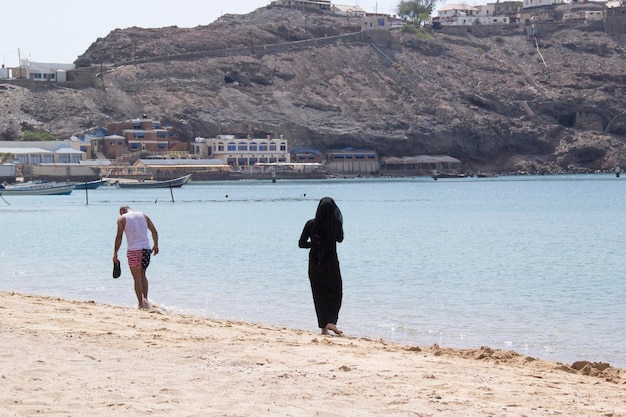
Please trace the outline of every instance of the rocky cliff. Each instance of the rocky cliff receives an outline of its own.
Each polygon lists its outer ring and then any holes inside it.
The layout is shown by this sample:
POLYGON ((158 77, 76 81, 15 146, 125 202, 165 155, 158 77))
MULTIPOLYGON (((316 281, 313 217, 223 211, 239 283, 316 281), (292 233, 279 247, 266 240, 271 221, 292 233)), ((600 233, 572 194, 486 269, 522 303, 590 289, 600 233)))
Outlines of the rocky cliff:
POLYGON ((286 136, 292 146, 308 146, 322 150, 328 147, 373 147, 383 156, 410 156, 420 154, 447 154, 462 160, 467 170, 503 172, 515 171, 612 170, 618 165, 626 166, 626 115, 623 108, 626 77, 623 46, 604 33, 602 25, 571 22, 535 24, 537 37, 528 36, 525 26, 505 27, 494 33, 478 35, 473 31, 454 35, 432 30, 409 32, 395 29, 385 33, 361 32, 360 20, 316 12, 267 6, 242 16, 226 15, 211 24, 190 29, 176 28, 116 30, 91 44, 85 55, 92 66, 79 69, 94 78, 91 86, 0 83, 3 110, 0 119, 0 140, 15 139, 23 129, 42 128, 61 138, 145 114, 173 125, 185 140, 222 134, 286 136))

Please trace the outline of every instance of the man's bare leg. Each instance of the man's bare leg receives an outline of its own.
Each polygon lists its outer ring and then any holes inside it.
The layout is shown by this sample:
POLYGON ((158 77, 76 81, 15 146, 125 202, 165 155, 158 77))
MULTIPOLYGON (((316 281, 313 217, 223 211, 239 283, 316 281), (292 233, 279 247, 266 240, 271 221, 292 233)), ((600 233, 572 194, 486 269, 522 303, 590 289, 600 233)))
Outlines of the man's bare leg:
POLYGON ((145 275, 145 269, 141 268, 130 268, 134 281, 134 288, 138 302, 138 308, 142 309, 143 308, 148 308, 144 302, 144 293, 148 294, 147 293, 147 285, 144 289, 144 282, 147 282, 145 275))
POLYGON ((146 275, 146 269, 142 267, 142 287, 143 291, 142 292, 144 304, 144 308, 149 308, 151 307, 149 302, 148 295, 148 281, 146 275))

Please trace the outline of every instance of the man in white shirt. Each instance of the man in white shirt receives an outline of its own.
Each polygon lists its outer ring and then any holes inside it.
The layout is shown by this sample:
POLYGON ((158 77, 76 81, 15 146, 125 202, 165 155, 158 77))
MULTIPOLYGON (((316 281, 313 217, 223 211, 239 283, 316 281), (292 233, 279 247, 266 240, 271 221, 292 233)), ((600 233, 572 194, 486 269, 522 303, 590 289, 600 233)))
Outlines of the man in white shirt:
POLYGON ((158 244, 158 234, 156 229, 150 218, 143 213, 136 211, 132 211, 129 206, 123 206, 119 208, 120 216, 117 221, 117 234, 115 239, 115 243, 113 259, 114 263, 119 262, 118 257, 118 252, 121 246, 123 233, 126 235, 128 263, 134 280, 134 287, 140 309, 149 309, 150 305, 148 299, 148 281, 146 277, 146 270, 150 263, 151 254, 157 255, 159 251, 158 244), (151 232, 153 244, 151 248, 147 230, 151 232))

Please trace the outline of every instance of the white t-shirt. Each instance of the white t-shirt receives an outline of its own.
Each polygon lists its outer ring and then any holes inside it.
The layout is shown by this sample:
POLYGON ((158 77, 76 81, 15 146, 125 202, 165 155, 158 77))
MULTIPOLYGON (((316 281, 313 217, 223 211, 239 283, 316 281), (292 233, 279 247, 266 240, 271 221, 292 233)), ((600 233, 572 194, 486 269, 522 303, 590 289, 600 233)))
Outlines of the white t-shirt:
POLYGON ((140 212, 131 211, 124 214, 123 216, 126 220, 124 232, 125 231, 128 250, 151 249, 150 243, 147 232, 148 232, 147 222, 144 214, 140 212))

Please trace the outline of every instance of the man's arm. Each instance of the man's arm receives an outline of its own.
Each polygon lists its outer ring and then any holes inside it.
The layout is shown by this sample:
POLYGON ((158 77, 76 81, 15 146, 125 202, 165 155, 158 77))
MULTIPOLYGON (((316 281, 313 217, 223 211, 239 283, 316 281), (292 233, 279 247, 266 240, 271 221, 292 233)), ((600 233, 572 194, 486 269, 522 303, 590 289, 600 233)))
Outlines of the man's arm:
POLYGON ((147 222, 147 226, 150 231, 152 235, 153 244, 152 253, 155 255, 159 253, 158 240, 158 233, 155 226, 154 225, 151 220, 148 216, 144 214, 144 218, 145 217, 147 222))
POLYGON ((124 229, 125 227, 125 221, 126 219, 122 216, 120 216, 117 221, 117 232, 115 240, 114 249, 113 262, 118 262, 118 252, 120 247, 121 247, 124 229))

